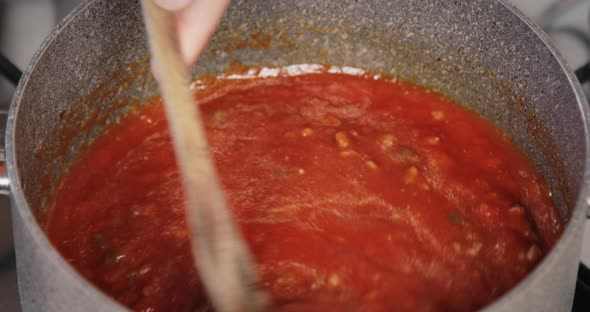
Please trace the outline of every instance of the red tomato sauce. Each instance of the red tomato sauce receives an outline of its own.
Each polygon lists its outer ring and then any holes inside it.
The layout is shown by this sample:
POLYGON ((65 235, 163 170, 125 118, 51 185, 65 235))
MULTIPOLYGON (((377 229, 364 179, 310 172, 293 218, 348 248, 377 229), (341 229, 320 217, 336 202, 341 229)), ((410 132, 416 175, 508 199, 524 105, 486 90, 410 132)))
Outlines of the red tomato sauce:
MULTIPOLYGON (((231 208, 255 257, 262 284, 272 298, 272 311, 470 311, 478 309, 505 293, 534 268, 558 238, 563 229, 546 185, 524 156, 503 133, 481 117, 434 92, 399 81, 341 74, 322 73, 241 80, 218 80, 200 106, 216 165, 231 208)), ((207 311, 209 307, 191 257, 183 207, 183 193, 160 98, 154 100, 108 129, 83 153, 62 178, 54 196, 45 225, 49 237, 64 257, 88 280, 126 306, 139 311, 207 311)))

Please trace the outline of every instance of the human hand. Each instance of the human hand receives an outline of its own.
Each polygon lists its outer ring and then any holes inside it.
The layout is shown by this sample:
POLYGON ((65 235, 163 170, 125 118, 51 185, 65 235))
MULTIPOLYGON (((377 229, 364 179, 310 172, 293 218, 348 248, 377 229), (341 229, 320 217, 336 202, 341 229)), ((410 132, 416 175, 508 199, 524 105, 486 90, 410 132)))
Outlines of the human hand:
POLYGON ((180 48, 184 61, 187 66, 191 66, 196 61, 203 50, 206 46, 211 36, 215 30, 225 11, 231 0, 154 0, 154 2, 162 8, 176 13, 177 19, 177 29, 180 48))

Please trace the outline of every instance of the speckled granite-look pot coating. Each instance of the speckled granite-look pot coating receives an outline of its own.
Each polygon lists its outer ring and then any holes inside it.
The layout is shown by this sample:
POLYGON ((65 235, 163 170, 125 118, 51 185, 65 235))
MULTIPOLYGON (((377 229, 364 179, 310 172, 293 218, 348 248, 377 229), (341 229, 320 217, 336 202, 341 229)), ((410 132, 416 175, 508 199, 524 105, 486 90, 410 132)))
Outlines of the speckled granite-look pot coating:
MULTIPOLYGON (((569 311, 572 301, 588 198, 588 107, 579 84, 544 34, 521 14, 503 1, 483 0, 459 1, 427 0, 418 1, 402 0, 333 0, 317 1, 235 0, 206 52, 195 67, 194 75, 219 74, 236 61, 245 65, 270 66, 311 63, 352 66, 396 76, 441 92, 479 112, 508 133, 530 158, 549 182, 555 202, 567 227, 561 239, 552 251, 533 272, 514 289, 487 307, 487 311, 569 311)), ((111 311, 124 309, 80 277, 55 251, 36 222, 34 215, 42 210, 54 180, 77 154, 106 125, 156 92, 155 84, 149 76, 146 56, 147 52, 139 4, 130 0, 88 0, 65 19, 47 39, 31 61, 13 99, 6 137, 7 165, 11 186, 19 284, 24 311, 111 311)))

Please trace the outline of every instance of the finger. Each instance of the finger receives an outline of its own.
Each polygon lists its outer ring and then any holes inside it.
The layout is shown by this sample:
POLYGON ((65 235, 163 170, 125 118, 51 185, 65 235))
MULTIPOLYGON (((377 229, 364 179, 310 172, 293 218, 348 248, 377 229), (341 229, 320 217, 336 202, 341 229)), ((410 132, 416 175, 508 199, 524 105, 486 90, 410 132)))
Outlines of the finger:
POLYGON ((209 39, 219 23, 230 1, 228 0, 194 0, 188 7, 181 11, 178 17, 178 31, 180 44, 180 48, 186 64, 191 65, 195 62, 202 51, 206 46, 209 39))
POLYGON ((171 11, 178 11, 188 6, 191 1, 192 0, 154 0, 155 3, 164 9, 171 11))
POLYGON ((158 82, 160 81, 160 72, 158 64, 155 62, 153 58, 150 61, 150 66, 151 72, 155 80, 158 82))

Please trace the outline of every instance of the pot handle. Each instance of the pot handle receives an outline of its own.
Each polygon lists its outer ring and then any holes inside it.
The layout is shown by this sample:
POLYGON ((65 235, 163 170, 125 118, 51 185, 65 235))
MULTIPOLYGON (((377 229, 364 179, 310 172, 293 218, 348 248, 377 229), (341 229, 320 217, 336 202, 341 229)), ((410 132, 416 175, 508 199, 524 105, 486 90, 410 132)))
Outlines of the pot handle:
MULTIPOLYGON (((586 82, 590 81, 590 62, 588 62, 581 67, 576 70, 575 74, 580 83, 580 84, 584 84, 586 82)), ((588 208, 587 209, 587 218, 590 219, 590 198, 588 198, 587 201, 588 208)))
POLYGON ((590 62, 588 62, 581 67, 576 70, 575 73, 576 76, 580 83, 583 84, 588 81, 590 80, 590 62))
MULTIPOLYGON (((0 74, 2 75, 10 82, 15 86, 17 85, 20 80, 22 73, 19 69, 2 54, 0 52, 0 74)), ((0 195, 10 195, 10 183, 9 179, 7 175, 5 163, 5 142, 4 138, 0 138, 0 195)), ((2 119, 2 124, 0 127, 0 133, 3 137, 5 131, 6 124, 5 124, 8 113, 8 107, 0 107, 0 119, 2 119)))

